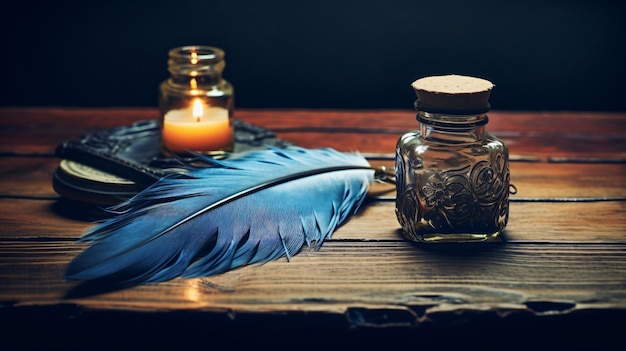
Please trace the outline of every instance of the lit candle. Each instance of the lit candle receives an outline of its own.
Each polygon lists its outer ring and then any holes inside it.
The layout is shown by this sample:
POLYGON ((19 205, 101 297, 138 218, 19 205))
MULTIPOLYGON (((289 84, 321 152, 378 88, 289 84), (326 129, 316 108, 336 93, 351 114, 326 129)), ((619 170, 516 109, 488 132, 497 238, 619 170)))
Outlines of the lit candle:
POLYGON ((195 99, 193 105, 185 109, 170 110, 164 115, 162 134, 163 142, 166 148, 174 152, 183 153, 190 151, 202 152, 217 151, 232 149, 233 137, 233 129, 230 123, 228 110, 221 107, 211 107, 204 105, 200 99, 195 99))

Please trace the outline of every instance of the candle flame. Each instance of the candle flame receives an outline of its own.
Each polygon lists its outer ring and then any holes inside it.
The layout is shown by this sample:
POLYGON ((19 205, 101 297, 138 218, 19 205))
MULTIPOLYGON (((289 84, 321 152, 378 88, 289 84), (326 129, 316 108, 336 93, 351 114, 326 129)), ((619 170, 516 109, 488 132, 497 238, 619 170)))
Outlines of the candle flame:
POLYGON ((191 89, 197 89, 197 82, 195 78, 191 78, 190 83, 191 89))
POLYGON ((203 114, 203 109, 201 101, 198 99, 196 99, 195 101, 194 99, 193 114, 194 119, 199 123, 203 114))
POLYGON ((190 62, 193 64, 197 64, 198 62, 198 54, 195 52, 191 52, 191 57, 190 62))

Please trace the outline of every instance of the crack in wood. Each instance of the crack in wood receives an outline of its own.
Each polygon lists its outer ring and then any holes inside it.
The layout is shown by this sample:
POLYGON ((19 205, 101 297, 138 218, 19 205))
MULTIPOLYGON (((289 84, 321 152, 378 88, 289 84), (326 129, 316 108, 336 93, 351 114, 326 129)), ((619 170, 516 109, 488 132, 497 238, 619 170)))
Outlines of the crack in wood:
POLYGON ((528 309, 537 315, 547 315, 562 314, 571 311, 577 307, 576 303, 569 302, 551 301, 528 301, 523 304, 528 308, 528 309))
POLYGON ((354 329, 366 327, 384 328, 395 327, 414 327, 419 324, 420 318, 414 311, 408 308, 371 308, 356 307, 350 308, 345 313, 350 329, 354 329))

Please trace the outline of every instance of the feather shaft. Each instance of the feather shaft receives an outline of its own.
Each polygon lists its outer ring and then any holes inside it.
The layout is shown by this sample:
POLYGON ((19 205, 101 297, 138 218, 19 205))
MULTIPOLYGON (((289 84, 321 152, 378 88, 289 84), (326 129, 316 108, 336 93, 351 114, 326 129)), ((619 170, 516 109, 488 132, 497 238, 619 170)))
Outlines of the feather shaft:
POLYGON ((305 177, 326 173, 345 170, 358 169, 364 169, 371 170, 371 168, 354 166, 354 167, 345 166, 343 167, 331 167, 313 170, 289 175, 284 177, 273 179, 273 180, 241 191, 211 204, 183 219, 149 239, 154 240, 165 234, 185 222, 201 215, 206 212, 210 211, 229 202, 236 200, 236 199, 264 189, 274 186, 278 184, 305 177))

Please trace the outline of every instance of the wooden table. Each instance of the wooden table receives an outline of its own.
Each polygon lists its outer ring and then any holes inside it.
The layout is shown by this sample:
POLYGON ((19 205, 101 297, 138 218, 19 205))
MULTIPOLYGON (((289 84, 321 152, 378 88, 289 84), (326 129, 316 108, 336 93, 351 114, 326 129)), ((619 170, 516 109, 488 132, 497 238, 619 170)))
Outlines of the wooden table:
MULTIPOLYGON (((39 108, 0 108, 0 317, 2 324, 2 349, 17 348, 153 347, 168 346, 175 349, 195 345, 207 349, 221 342, 228 347, 259 345, 289 349, 332 344, 347 346, 354 350, 372 345, 384 349, 402 345, 416 349, 426 346, 482 346, 486 348, 568 348, 611 349, 626 340, 626 113, 542 112, 491 112, 488 130, 505 140, 511 150, 511 180, 519 191, 511 197, 510 218, 504 243, 449 246, 415 245, 402 239, 394 212, 393 187, 373 185, 370 198, 359 213, 337 231, 321 250, 303 252, 291 259, 238 269, 221 275, 198 279, 183 279, 81 297, 67 296, 76 283, 64 281, 64 268, 85 246, 74 241, 92 224, 62 204, 50 183, 59 161, 54 155, 56 145, 90 132, 158 117, 156 109, 103 108, 97 109, 39 108)), ((401 134, 416 127, 413 111, 240 110, 235 113, 238 119, 269 128, 281 138, 305 147, 332 147, 342 151, 361 151, 375 165, 393 166, 394 143, 401 134)))

